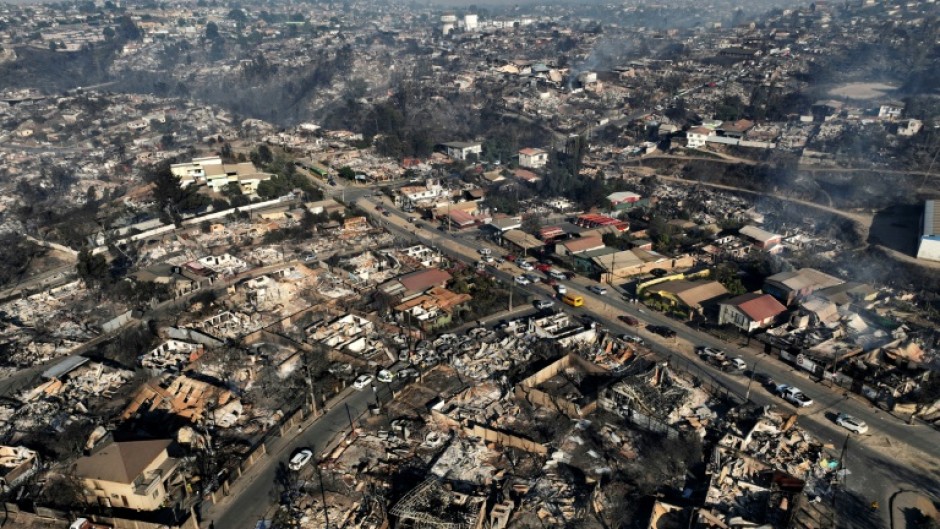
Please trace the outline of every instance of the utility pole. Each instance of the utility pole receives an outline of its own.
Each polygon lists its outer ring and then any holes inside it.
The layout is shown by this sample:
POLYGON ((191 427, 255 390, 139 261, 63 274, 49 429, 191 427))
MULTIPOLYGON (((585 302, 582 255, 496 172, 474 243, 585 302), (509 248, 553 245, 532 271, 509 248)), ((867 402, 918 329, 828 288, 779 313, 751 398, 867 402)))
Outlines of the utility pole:
POLYGON ((355 429, 348 403, 344 403, 345 409, 347 413, 347 416, 349 421, 351 433, 352 434, 355 429))
POLYGON ((750 397, 749 397, 756 370, 762 359, 758 359, 752 367, 747 388, 745 396, 745 400, 746 402, 750 400, 750 397))
POLYGON ((510 282, 510 288, 509 299, 508 310, 511 312, 513 308, 513 299, 514 287, 513 282, 510 282))
POLYGON ((323 510, 325 522, 325 529, 330 529, 330 524, 328 514, 327 504, 323 482, 322 472, 321 471, 319 461, 318 461, 315 466, 317 473, 320 491, 321 493, 321 499, 323 506, 323 510))

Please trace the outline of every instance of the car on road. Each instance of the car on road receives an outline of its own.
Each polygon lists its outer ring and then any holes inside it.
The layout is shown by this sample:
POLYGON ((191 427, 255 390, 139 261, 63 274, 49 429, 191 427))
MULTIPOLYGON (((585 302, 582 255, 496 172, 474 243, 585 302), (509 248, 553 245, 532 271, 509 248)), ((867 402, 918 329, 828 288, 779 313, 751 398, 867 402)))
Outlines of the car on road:
POLYGON ((606 295, 608 290, 604 287, 599 286, 595 285, 591 285, 587 287, 587 290, 598 295, 606 295))
POLYGON ((724 352, 720 349, 712 347, 707 346, 703 346, 698 348, 697 352, 701 358, 707 361, 712 361, 721 362, 725 360, 726 356, 724 352))
POLYGON ((527 285, 531 284, 531 282, 528 278, 523 275, 524 276, 516 276, 514 279, 517 284, 522 285, 527 285))
POLYGON ((381 212, 383 213, 382 214, 387 217, 391 216, 390 215, 390 212, 386 210, 381 212))
POLYGON ((647 325, 647 330, 653 333, 657 334, 666 338, 671 338, 676 336, 676 332, 668 327, 656 325, 647 325))
POLYGON ((376 377, 378 381, 385 383, 389 383, 393 381, 395 377, 395 373, 385 369, 381 369, 378 373, 376 377))
POLYGON ((807 407, 812 405, 814 401, 803 393, 800 389, 786 384, 782 384, 776 387, 776 393, 785 400, 798 407, 807 407))
POLYGON ((413 368, 406 368, 399 371, 398 376, 399 377, 404 379, 409 378, 416 378, 419 376, 419 372, 413 368))
POLYGON ((479 250, 479 254, 482 256, 486 256, 491 255, 491 250, 488 248, 482 248, 479 250))
POLYGON ((845 413, 839 413, 836 417, 835 421, 837 425, 841 426, 857 434, 865 434, 868 430, 868 425, 863 421, 845 413))
POLYGON ((631 326, 637 326, 640 322, 635 318, 628 315, 619 315, 618 318, 621 322, 631 326))
POLYGON ((637 344, 642 345, 646 342, 640 337, 635 335, 629 334, 621 334, 619 337, 621 340, 635 343, 637 344))
POLYGON ((766 387, 771 388, 776 387, 775 381, 769 374, 761 372, 753 372, 752 375, 754 381, 766 387))
POLYGON ((533 304, 536 309, 541 310, 546 310, 551 309, 554 305, 553 301, 547 300, 536 300, 533 304))
POLYGON ((367 387, 372 383, 373 379, 372 375, 361 375, 357 377, 353 384, 354 388, 361 390, 367 387))
POLYGON ((294 453, 294 454, 289 461, 288 466, 291 471, 298 471, 310 462, 313 457, 313 451, 308 448, 303 448, 294 453))
POLYGON ((747 363, 740 357, 733 357, 724 364, 723 369, 726 371, 734 373, 739 373, 744 372, 747 368, 747 363))

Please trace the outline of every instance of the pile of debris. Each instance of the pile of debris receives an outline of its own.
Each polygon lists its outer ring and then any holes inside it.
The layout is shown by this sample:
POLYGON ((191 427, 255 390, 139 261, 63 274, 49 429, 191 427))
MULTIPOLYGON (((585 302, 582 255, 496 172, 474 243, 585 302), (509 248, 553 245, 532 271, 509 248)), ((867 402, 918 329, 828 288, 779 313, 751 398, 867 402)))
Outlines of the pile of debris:
POLYGON ((449 359, 451 365, 461 376, 474 380, 488 380, 495 374, 506 371, 518 364, 527 362, 531 358, 530 345, 538 339, 532 335, 500 337, 496 332, 481 328, 473 328, 465 335, 459 337, 453 334, 444 334, 433 343, 434 352, 418 351, 423 359, 433 355, 443 358, 449 359))
POLYGON ((398 518, 398 527, 436 527, 440 529, 470 529, 476 527, 486 502, 486 496, 467 494, 455 491, 451 485, 434 478, 430 478, 408 493, 391 509, 390 514, 398 518))
POLYGON ((814 495, 821 496, 831 492, 829 484, 838 471, 838 463, 823 457, 822 446, 796 425, 796 415, 784 415, 767 409, 760 410, 758 417, 743 417, 738 422, 730 421, 728 431, 720 440, 707 464, 710 481, 705 503, 708 516, 730 525, 739 525, 741 521, 757 524, 769 524, 778 527, 785 523, 788 509, 804 491, 813 491, 814 495))
POLYGON ((641 362, 631 365, 629 374, 605 391, 600 405, 619 415, 628 410, 661 420, 671 425, 687 422, 696 430, 702 430, 707 424, 715 419, 716 415, 707 405, 711 397, 703 389, 695 387, 692 382, 677 375, 664 364, 641 362))

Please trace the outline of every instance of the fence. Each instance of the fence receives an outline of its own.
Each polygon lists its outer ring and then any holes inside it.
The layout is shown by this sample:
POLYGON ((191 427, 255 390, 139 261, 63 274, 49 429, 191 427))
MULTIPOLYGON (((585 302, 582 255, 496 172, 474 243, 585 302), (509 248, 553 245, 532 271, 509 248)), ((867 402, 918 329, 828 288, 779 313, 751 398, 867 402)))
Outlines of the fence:
MULTIPOLYGON (((16 504, 8 502, 4 504, 4 511, 0 527, 8 525, 12 527, 39 527, 67 529, 70 525, 71 521, 68 513, 46 508, 37 507, 32 511, 26 510, 16 504)), ((89 521, 119 529, 199 529, 199 524, 194 513, 191 509, 186 518, 173 525, 98 515, 84 515, 89 521)))

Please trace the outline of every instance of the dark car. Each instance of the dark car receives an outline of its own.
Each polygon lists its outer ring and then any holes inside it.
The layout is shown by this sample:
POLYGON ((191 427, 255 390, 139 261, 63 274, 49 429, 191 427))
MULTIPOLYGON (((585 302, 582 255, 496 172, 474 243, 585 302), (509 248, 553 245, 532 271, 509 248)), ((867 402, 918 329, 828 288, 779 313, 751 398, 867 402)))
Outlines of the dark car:
POLYGON ((668 327, 655 325, 647 326, 647 330, 654 333, 667 338, 671 338, 676 336, 676 332, 668 327))
POLYGON ((637 326, 638 324, 639 323, 637 319, 631 316, 627 315, 621 315, 617 318, 624 323, 631 326, 637 326))
POLYGON ((753 375, 753 380, 758 383, 764 386, 769 387, 775 387, 775 382, 773 378, 769 374, 760 372, 755 372, 753 375))

